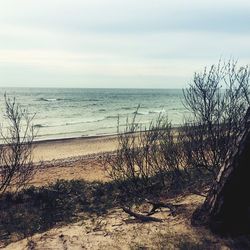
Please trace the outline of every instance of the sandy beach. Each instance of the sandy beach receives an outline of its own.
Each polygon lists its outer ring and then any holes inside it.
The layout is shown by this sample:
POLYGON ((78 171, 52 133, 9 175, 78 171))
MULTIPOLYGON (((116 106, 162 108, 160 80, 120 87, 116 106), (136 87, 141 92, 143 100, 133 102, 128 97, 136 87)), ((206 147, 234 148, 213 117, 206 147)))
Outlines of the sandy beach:
MULTIPOLYGON (((186 246, 200 247, 196 249, 206 249, 211 246, 214 249, 227 249, 228 241, 222 241, 205 229, 201 229, 197 230, 190 225, 191 216, 195 208, 204 201, 204 197, 197 195, 184 194, 172 199, 162 198, 164 202, 170 202, 178 205, 180 208, 175 216, 172 215, 168 208, 158 210, 154 216, 162 222, 143 223, 129 216, 119 207, 112 207, 104 213, 100 215, 85 213, 79 214, 76 221, 67 222, 61 222, 50 227, 46 230, 35 230, 36 233, 30 237, 20 235, 13 233, 2 236, 4 240, 0 241, 0 248, 11 249, 86 249, 186 249, 186 246), (10 244, 6 245, 6 239, 10 244), (146 246, 146 248, 141 248, 141 246, 146 246)), ((42 160, 42 167, 35 175, 30 184, 40 188, 45 191, 49 184, 53 185, 57 180, 70 181, 78 180, 82 183, 89 183, 95 186, 96 181, 105 184, 111 181, 104 167, 101 163, 100 158, 104 152, 111 152, 115 150, 117 146, 116 136, 106 136, 102 137, 81 138, 41 141, 35 143, 35 149, 33 153, 35 162, 42 160)), ((133 207, 143 214, 149 208, 147 203, 143 203, 138 207, 133 207)), ((93 201, 100 198, 92 197, 93 201)), ((34 213, 27 216, 35 216, 34 213)))
POLYGON ((89 155, 98 154, 105 152, 115 151, 117 144, 116 135, 111 135, 109 136, 82 137, 76 138, 62 139, 50 140, 46 140, 37 142, 33 145, 35 146, 33 154, 34 160, 35 162, 42 161, 49 161, 69 158, 89 155))
MULTIPOLYGON (((38 233, 29 238, 20 239, 13 237, 13 243, 9 244, 5 249, 103 249, 135 249, 142 244, 146 245, 151 249, 159 249, 159 246, 167 244, 167 248, 173 249, 176 239, 180 240, 185 234, 185 240, 192 242, 199 245, 203 240, 202 234, 195 231, 189 224, 190 217, 194 208, 204 200, 201 197, 194 195, 180 197, 176 200, 169 200, 185 206, 185 210, 176 217, 171 217, 168 209, 162 209, 154 217, 161 219, 162 223, 157 222, 149 223, 142 223, 132 219, 125 214, 120 207, 111 209, 106 214, 99 216, 92 215, 88 218, 80 219, 78 222, 58 225, 44 232, 38 233), (171 232, 165 229, 171 227, 171 232), (165 237, 168 242, 164 243, 165 237), (122 243, 121 247, 118 246, 122 243)), ((35 143, 35 149, 33 155, 36 162, 42 160, 42 167, 35 175, 30 184, 42 188, 49 184, 55 183, 58 179, 69 180, 83 180, 89 182, 99 181, 103 183, 111 180, 104 168, 99 161, 99 157, 105 152, 111 152, 115 150, 117 146, 116 136, 105 136, 103 137, 81 138, 41 141, 35 143)), ((218 241, 211 234, 207 234, 205 239, 210 243, 214 241, 213 245, 217 247, 218 241)), ((147 205, 143 204, 140 209, 146 209, 147 205)))
POLYGON ((117 139, 115 134, 110 136, 106 136, 83 138, 76 138, 52 140, 40 141, 35 143, 35 147, 33 153, 34 162, 37 163, 40 161, 42 162, 42 168, 35 175, 30 184, 37 186, 43 186, 55 182, 59 179, 69 180, 76 179, 83 179, 87 181, 108 181, 109 179, 105 170, 98 161, 99 157, 104 153, 114 151, 117 146, 117 139))

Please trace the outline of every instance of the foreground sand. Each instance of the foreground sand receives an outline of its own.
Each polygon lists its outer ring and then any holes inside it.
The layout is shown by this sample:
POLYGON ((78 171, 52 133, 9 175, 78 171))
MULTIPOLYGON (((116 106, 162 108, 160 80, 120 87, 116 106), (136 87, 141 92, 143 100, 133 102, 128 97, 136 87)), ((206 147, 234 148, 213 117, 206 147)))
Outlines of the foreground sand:
POLYGON ((227 249, 225 245, 221 243, 218 239, 206 231, 198 231, 190 225, 189 219, 194 207, 198 205, 203 200, 199 197, 193 195, 191 196, 181 197, 176 201, 184 207, 185 211, 174 217, 170 215, 168 210, 159 210, 155 217, 163 219, 163 222, 141 223, 129 217, 120 208, 114 209, 105 215, 84 220, 65 226, 54 228, 44 233, 34 235, 34 236, 9 245, 5 248, 10 250, 29 249, 45 249, 49 250, 64 249, 176 249, 177 244, 184 249, 227 249), (193 246, 200 246, 203 248, 190 248, 193 246))
MULTIPOLYGON (((228 246, 230 242, 226 240, 222 240, 203 228, 198 229, 191 226, 190 221, 191 215, 195 208, 203 202, 204 197, 189 194, 181 196, 171 200, 164 200, 180 205, 180 209, 176 216, 172 216, 167 209, 160 209, 154 216, 163 220, 160 222, 142 223, 124 213, 120 207, 110 209, 107 214, 82 219, 76 223, 72 223, 67 225, 59 225, 45 232, 36 234, 31 237, 9 244, 5 249, 49 249, 136 249, 234 249, 228 246)), ((36 186, 43 186, 54 182, 58 179, 72 180, 73 179, 83 179, 89 181, 110 181, 105 170, 99 161, 99 157, 105 152, 115 150, 117 144, 114 136, 108 137, 81 139, 73 139, 53 141, 39 142, 34 153, 35 160, 44 160, 43 168, 35 176, 32 184, 36 186)), ((135 208, 142 212, 148 209, 147 204, 143 204, 140 208, 135 208)))
MULTIPOLYGON (((4 249, 13 250, 36 249, 47 250, 88 249, 90 250, 101 249, 116 250, 114 249, 124 250, 155 249, 153 250, 164 249, 168 250, 181 249, 185 250, 194 249, 214 249, 212 250, 242 249, 231 247, 231 240, 222 239, 214 235, 204 228, 195 228, 191 226, 190 221, 191 216, 195 208, 202 203, 204 198, 196 195, 186 195, 167 201, 180 205, 180 210, 176 216, 172 216, 167 209, 162 209, 157 211, 154 217, 162 219, 162 222, 143 223, 134 219, 123 212, 121 208, 115 208, 110 210, 107 214, 100 216, 96 216, 63 226, 54 227, 46 232, 37 234, 9 245, 4 249)), ((140 207, 141 211, 147 208, 140 207)))

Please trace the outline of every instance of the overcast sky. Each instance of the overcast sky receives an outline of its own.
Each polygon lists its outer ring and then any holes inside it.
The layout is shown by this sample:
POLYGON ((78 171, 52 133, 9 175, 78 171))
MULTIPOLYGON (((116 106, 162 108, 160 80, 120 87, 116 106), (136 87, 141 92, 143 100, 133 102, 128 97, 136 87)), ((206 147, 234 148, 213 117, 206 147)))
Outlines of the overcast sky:
POLYGON ((194 71, 199 71, 205 66, 216 62, 221 58, 233 58, 238 59, 240 64, 248 64, 250 60, 250 0, 244 0, 144 0, 1 0, 0 5, 0 86, 31 87, 133 87, 142 88, 176 88, 185 86, 192 78, 194 71))

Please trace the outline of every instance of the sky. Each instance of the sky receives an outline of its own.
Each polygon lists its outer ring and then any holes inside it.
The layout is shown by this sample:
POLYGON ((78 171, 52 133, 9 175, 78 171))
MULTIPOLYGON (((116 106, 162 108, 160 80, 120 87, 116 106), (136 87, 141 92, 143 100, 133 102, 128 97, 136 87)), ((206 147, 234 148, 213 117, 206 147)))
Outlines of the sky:
POLYGON ((218 62, 219 58, 226 59, 233 58, 238 60, 240 64, 245 65, 250 62, 250 0, 174 0, 28 0, 0 0, 0 87, 30 87, 129 88, 182 88, 190 82, 195 71, 201 71, 204 67, 218 62))

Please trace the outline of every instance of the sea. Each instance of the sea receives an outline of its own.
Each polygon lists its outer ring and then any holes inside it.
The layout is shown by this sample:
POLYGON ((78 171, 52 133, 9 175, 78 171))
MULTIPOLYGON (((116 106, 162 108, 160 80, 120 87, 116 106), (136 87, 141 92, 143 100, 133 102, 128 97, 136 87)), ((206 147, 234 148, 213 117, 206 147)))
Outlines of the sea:
POLYGON ((183 93, 181 89, 94 89, 44 88, 0 88, 0 109, 3 116, 4 108, 4 92, 11 98, 15 97, 16 102, 20 104, 22 108, 27 109, 30 115, 35 114, 33 121, 33 125, 37 131, 37 135, 36 140, 60 139, 63 138, 99 136, 114 134, 124 131, 127 121, 131 121, 138 107, 136 122, 147 128, 151 121, 157 118, 161 114, 167 116, 173 126, 177 126, 181 124, 187 111, 183 104, 183 93), (119 131, 118 128, 118 119, 119 121, 119 131))

